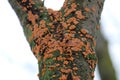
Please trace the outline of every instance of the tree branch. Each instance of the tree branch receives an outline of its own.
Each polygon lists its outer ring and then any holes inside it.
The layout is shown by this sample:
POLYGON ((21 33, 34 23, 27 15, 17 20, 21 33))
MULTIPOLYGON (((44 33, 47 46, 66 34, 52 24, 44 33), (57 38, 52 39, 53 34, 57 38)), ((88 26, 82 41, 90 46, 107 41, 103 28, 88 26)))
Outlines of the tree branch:
POLYGON ((97 59, 95 53, 95 38, 97 31, 97 27, 99 24, 100 15, 102 10, 103 4, 103 0, 65 0, 63 7, 59 11, 55 11, 51 9, 46 9, 48 8, 44 7, 43 2, 40 0, 9 0, 10 3, 17 14, 23 27, 25 34, 26 37, 31 47, 32 51, 38 60, 39 64, 39 79, 42 80, 92 80, 94 76, 94 71, 97 61, 97 59))

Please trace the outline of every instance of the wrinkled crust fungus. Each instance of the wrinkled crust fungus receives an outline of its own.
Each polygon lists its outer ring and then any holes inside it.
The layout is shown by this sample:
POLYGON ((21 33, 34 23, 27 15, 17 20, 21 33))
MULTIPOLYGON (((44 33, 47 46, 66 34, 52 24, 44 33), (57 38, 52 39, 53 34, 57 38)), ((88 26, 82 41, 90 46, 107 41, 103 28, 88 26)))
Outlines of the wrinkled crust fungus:
MULTIPOLYGON (((89 1, 80 0, 80 2, 77 1, 79 0, 65 0, 63 7, 59 11, 55 11, 51 9, 48 9, 43 6, 43 2, 40 0, 17 0, 19 6, 20 4, 22 11, 24 11, 27 15, 26 21, 24 23, 24 29, 28 29, 31 34, 29 37, 27 37, 30 44, 32 50, 39 62, 40 73, 39 76, 40 80, 82 80, 83 77, 86 80, 92 80, 94 76, 94 71, 97 60, 95 55, 95 51, 94 49, 96 45, 95 36, 96 35, 93 35, 92 29, 99 29, 98 24, 96 21, 97 18, 90 16, 94 16, 94 14, 97 14, 96 17, 100 17, 100 12, 98 15, 97 10, 98 9, 102 7, 96 4, 101 2, 99 0, 93 1, 87 0, 89 1), (87 74, 85 73, 87 70, 87 74), (88 66, 90 67, 85 67, 88 66)), ((28 36, 27 33, 26 36, 28 36)))

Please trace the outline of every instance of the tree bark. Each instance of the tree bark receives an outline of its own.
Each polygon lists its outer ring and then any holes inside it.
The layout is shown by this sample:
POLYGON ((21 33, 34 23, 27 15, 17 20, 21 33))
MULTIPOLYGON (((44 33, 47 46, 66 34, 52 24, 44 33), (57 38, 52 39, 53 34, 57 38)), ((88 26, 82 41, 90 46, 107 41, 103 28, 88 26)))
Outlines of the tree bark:
POLYGON ((55 11, 51 9, 46 9, 48 8, 44 7, 44 2, 40 0, 9 0, 10 4, 17 14, 23 28, 26 38, 30 45, 32 51, 38 60, 39 70, 39 79, 42 80, 92 80, 94 76, 94 72, 97 61, 95 50, 96 40, 95 40, 99 23, 100 16, 103 6, 104 0, 65 0, 63 7, 58 11, 55 11))

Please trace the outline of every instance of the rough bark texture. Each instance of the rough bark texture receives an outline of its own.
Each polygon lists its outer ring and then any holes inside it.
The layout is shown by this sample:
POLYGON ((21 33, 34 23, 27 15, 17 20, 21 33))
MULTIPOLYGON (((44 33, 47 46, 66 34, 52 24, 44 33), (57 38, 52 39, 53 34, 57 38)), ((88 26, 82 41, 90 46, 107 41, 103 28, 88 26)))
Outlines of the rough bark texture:
POLYGON ((100 37, 97 38, 97 42, 96 51, 98 59, 98 67, 101 78, 101 80, 117 80, 114 68, 111 61, 109 54, 108 47, 108 43, 106 39, 105 41, 105 39, 101 33, 101 32, 97 35, 100 37))
POLYGON ((58 11, 55 11, 51 9, 47 9, 43 4, 45 4, 40 0, 9 0, 9 1, 19 18, 24 31, 26 37, 30 45, 32 51, 38 60, 39 66, 39 79, 42 80, 92 80, 94 76, 94 71, 97 61, 97 59, 95 53, 95 47, 96 43, 95 38, 97 31, 99 23, 100 16, 102 9, 104 0, 65 0, 63 7, 58 11))

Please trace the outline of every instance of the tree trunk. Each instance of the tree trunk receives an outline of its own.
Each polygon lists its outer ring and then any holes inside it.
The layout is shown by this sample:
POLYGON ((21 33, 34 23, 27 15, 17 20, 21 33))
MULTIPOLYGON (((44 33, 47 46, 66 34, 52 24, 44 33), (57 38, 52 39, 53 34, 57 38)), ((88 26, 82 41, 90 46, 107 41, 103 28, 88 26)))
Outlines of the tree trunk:
POLYGON ((26 38, 30 45, 32 51, 38 60, 39 70, 39 79, 42 80, 92 80, 94 76, 94 72, 97 61, 96 55, 95 52, 95 47, 96 43, 95 38, 96 36, 99 23, 100 16, 102 9, 104 0, 65 0, 63 7, 58 11, 55 11, 51 9, 46 9, 48 8, 44 7, 44 2, 40 0, 9 0, 10 3, 12 7, 15 11, 18 16, 24 31, 26 38))
POLYGON ((99 37, 97 39, 97 43, 98 43, 96 47, 96 51, 98 59, 98 67, 101 78, 101 80, 117 80, 114 68, 111 61, 109 54, 108 48, 108 44, 107 39, 106 41, 102 34, 101 31, 98 35, 99 37))

